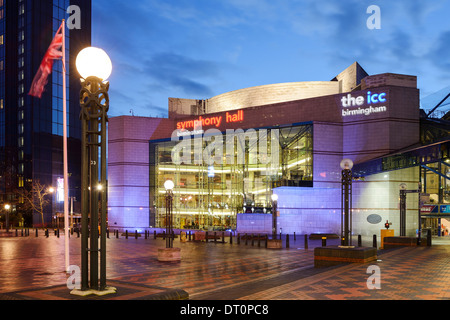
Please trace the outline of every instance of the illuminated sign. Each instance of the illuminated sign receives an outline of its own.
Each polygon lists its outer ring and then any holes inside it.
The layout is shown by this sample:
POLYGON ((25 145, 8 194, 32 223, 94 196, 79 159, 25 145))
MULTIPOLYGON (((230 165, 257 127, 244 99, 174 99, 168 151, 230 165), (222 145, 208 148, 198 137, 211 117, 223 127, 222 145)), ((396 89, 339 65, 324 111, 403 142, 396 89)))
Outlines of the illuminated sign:
POLYGON ((342 117, 358 115, 363 115, 367 116, 376 113, 380 113, 388 111, 386 105, 379 105, 387 102, 387 93, 373 93, 369 91, 366 96, 362 96, 354 97, 350 93, 345 96, 341 98, 341 106, 345 109, 342 109, 342 117), (366 107, 364 108, 364 104, 366 107))
POLYGON ((198 119, 194 120, 182 121, 177 123, 177 129, 180 130, 194 129, 212 126, 219 128, 225 120, 226 123, 235 123, 244 121, 244 111, 240 109, 237 113, 233 113, 227 112, 224 119, 223 115, 218 116, 204 117, 200 116, 198 119))
POLYGON ((62 178, 58 178, 57 181, 57 202, 64 202, 64 179, 62 178))

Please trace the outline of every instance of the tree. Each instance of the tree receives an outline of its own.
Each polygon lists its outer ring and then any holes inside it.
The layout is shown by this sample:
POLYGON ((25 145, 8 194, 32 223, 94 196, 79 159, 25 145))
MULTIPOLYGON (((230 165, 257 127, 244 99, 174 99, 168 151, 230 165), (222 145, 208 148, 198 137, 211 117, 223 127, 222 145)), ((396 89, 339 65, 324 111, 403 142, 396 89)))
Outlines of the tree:
POLYGON ((46 226, 45 225, 44 218, 44 211, 51 203, 51 197, 49 197, 54 191, 52 187, 49 187, 41 184, 39 180, 33 181, 31 190, 21 189, 18 192, 19 195, 23 200, 24 205, 27 209, 32 210, 33 214, 39 214, 42 222, 42 227, 46 226))

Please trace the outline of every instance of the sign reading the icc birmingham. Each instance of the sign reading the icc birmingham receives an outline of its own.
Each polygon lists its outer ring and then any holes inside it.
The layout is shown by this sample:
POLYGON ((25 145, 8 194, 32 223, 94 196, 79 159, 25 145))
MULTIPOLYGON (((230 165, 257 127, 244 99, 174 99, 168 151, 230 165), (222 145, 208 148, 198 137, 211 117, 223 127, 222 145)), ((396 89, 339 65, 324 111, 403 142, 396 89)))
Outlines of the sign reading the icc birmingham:
POLYGON ((373 93, 369 91, 366 96, 362 95, 362 96, 355 97, 349 94, 341 98, 342 108, 342 117, 361 115, 367 116, 378 113, 382 113, 387 111, 387 107, 381 104, 387 103, 386 93, 373 93))

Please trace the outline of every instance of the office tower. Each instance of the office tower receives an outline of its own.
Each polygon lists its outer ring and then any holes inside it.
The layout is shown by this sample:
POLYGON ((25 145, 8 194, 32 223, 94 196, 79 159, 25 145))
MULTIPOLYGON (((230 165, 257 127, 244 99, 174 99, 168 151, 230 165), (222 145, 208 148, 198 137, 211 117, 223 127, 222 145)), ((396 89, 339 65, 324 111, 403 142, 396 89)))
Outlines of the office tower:
POLYGON ((79 118, 79 94, 80 88, 79 77, 75 65, 76 56, 81 49, 91 44, 91 0, 0 0, 0 180, 1 204, 12 203, 12 222, 18 224, 24 222, 26 226, 39 226, 43 223, 40 215, 31 212, 24 204, 24 199, 18 195, 18 190, 30 190, 35 182, 47 187, 54 187, 55 193, 48 195, 50 202, 44 210, 44 226, 55 224, 57 213, 63 211, 63 200, 58 185, 63 177, 63 96, 62 61, 55 61, 41 100, 28 95, 32 81, 51 42, 63 19, 71 18, 73 12, 67 12, 70 6, 77 6, 79 15, 79 29, 66 27, 67 99, 69 175, 69 197, 79 198, 80 181, 81 125, 79 118))

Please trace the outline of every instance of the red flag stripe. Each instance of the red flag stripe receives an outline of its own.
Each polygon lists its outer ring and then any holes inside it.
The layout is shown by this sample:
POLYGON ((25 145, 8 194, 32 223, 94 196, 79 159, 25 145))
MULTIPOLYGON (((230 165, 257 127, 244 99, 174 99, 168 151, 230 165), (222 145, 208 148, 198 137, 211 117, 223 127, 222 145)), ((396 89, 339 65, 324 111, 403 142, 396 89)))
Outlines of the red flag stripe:
POLYGON ((63 54, 62 53, 62 45, 64 40, 62 33, 62 24, 59 28, 42 61, 38 71, 32 83, 29 95, 36 97, 41 98, 48 80, 48 76, 51 74, 53 66, 54 60, 61 59, 63 54))

